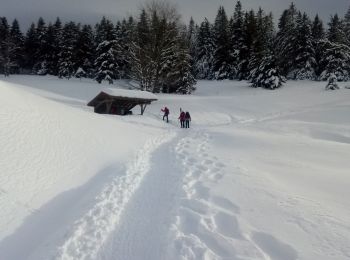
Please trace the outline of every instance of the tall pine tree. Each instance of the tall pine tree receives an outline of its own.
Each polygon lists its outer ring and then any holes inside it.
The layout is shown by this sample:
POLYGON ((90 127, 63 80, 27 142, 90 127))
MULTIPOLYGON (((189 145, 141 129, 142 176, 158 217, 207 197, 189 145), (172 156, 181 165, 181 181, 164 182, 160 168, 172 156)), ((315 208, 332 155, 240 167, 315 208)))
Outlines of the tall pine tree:
POLYGON ((198 79, 206 79, 210 80, 214 78, 213 69, 213 65, 214 59, 213 55, 214 51, 214 44, 210 22, 205 18, 201 24, 198 30, 197 38, 196 43, 195 58, 195 74, 198 79))
POLYGON ((103 17, 100 23, 96 27, 96 40, 98 41, 98 45, 96 49, 96 58, 94 64, 96 71, 95 75, 95 79, 99 84, 103 81, 107 81, 112 85, 114 80, 118 78, 118 63, 117 58, 120 53, 120 48, 119 44, 116 39, 116 34, 114 26, 112 22, 104 17, 103 17))
POLYGON ((316 78, 314 67, 316 67, 315 52, 312 37, 311 22, 306 13, 302 14, 299 12, 297 16, 296 23, 297 23, 296 27, 295 48, 295 65, 294 69, 291 73, 291 77, 294 79, 303 80, 307 79, 311 80, 316 78))
POLYGON ((245 37, 244 18, 244 14, 242 10, 242 5, 239 0, 236 4, 234 13, 230 23, 231 27, 230 48, 229 47, 230 53, 230 57, 231 61, 230 63, 231 67, 230 72, 230 78, 243 79, 243 74, 240 68, 242 63, 245 59, 245 55, 248 51, 248 47, 246 45, 245 37))
POLYGON ((64 25, 62 33, 62 38, 60 43, 61 47, 61 52, 59 53, 58 70, 58 75, 60 78, 64 77, 68 79, 74 76, 77 69, 77 40, 79 33, 79 26, 73 22, 69 22, 64 25))
POLYGON ((294 70, 296 66, 295 67, 296 52, 295 54, 296 36, 297 34, 296 29, 297 25, 296 22, 297 14, 297 10, 293 2, 288 9, 284 11, 279 21, 278 27, 279 29, 276 39, 276 46, 275 46, 277 58, 278 65, 281 69, 281 73, 285 76, 288 76, 289 72, 294 70))
POLYGON ((229 50, 228 20, 227 16, 223 6, 221 6, 218 11, 215 21, 213 30, 213 34, 215 46, 214 57, 214 61, 213 70, 215 75, 215 79, 220 80, 224 79, 228 79, 230 74, 229 50))

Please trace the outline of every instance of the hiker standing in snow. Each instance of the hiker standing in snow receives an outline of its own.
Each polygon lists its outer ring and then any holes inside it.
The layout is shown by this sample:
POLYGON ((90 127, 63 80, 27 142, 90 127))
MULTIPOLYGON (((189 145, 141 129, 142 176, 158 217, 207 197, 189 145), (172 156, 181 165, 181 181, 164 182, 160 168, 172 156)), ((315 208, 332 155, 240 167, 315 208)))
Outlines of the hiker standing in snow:
POLYGON ((180 109, 180 116, 179 117, 181 128, 184 128, 185 126, 185 112, 180 109))
POLYGON ((189 112, 187 111, 185 114, 185 128, 189 128, 190 126, 191 117, 189 112))
POLYGON ((165 117, 168 124, 168 120, 169 110, 165 105, 164 109, 161 109, 162 112, 164 112, 163 119, 164 122, 165 117))

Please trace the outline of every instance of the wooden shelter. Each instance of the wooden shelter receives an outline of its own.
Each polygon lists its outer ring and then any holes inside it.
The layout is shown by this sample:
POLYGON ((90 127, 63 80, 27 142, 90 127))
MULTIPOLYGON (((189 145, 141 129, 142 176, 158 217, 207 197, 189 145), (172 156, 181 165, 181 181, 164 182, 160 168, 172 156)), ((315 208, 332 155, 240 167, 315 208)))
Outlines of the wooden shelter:
POLYGON ((103 90, 94 98, 88 103, 88 106, 93 106, 95 113, 105 114, 109 114, 124 115, 132 114, 131 109, 140 104, 141 110, 141 115, 143 115, 147 105, 151 104, 151 102, 156 101, 157 97, 153 94, 149 92, 144 91, 140 91, 120 89, 113 89, 109 88, 103 90))

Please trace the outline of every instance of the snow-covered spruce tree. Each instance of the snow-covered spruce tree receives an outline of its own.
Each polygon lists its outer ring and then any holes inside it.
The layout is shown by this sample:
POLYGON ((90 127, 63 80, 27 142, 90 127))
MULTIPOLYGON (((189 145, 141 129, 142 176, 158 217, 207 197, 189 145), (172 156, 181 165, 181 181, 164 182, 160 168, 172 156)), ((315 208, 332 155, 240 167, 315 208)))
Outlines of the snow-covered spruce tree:
POLYGON ((131 74, 131 60, 130 47, 130 43, 132 40, 134 28, 136 26, 133 18, 129 17, 128 21, 124 19, 120 22, 117 23, 115 28, 116 34, 116 40, 118 43, 120 47, 120 52, 116 60, 118 65, 118 70, 116 73, 116 77, 120 79, 126 79, 130 78, 131 74))
POLYGON ((27 32, 25 37, 24 46, 24 71, 27 73, 33 73, 34 64, 38 63, 37 62, 36 49, 40 47, 39 46, 37 39, 36 32, 36 27, 34 23, 32 23, 27 32))
POLYGON ((190 59, 191 74, 194 75, 196 74, 195 63, 196 52, 197 40, 198 31, 199 27, 198 26, 194 21, 192 17, 191 18, 189 24, 186 30, 186 39, 189 51, 190 59))
POLYGON ((113 84, 113 80, 117 79, 118 64, 116 58, 119 54, 119 48, 117 40, 111 40, 109 41, 104 41, 97 46, 96 53, 97 57, 95 61, 95 66, 97 69, 95 76, 95 80, 99 83, 103 81, 109 82, 109 84, 113 84))
POLYGON ((37 43, 38 48, 33 51, 35 51, 36 61, 33 68, 33 72, 36 74, 42 75, 47 74, 47 57, 50 51, 50 49, 46 42, 47 28, 46 24, 43 18, 41 16, 38 20, 35 32, 35 35, 37 43))
POLYGON ((346 44, 346 36, 344 32, 344 29, 343 22, 336 13, 334 16, 332 16, 328 25, 329 26, 327 34, 327 39, 332 42, 335 43, 342 44, 346 44))
POLYGON ((260 7, 259 9, 256 16, 256 36, 254 40, 253 47, 253 54, 254 58, 260 59, 266 55, 266 54, 272 46, 272 43, 274 35, 273 23, 272 16, 268 15, 268 17, 260 7))
POLYGON ((233 16, 230 20, 230 44, 229 53, 231 61, 230 64, 230 78, 241 79, 243 78, 242 74, 239 69, 240 65, 244 59, 245 53, 247 52, 248 48, 246 45, 244 34, 245 29, 244 28, 244 14, 242 10, 242 5, 240 1, 237 1, 234 12, 233 16))
POLYGON ((322 54, 319 64, 320 68, 322 68, 319 78, 321 80, 327 80, 333 74, 336 76, 338 81, 346 81, 350 79, 350 47, 344 43, 346 43, 346 38, 344 34, 344 30, 343 23, 337 15, 332 16, 329 23, 329 27, 327 33, 327 40, 323 40, 319 42, 318 47, 318 52, 322 54))
POLYGON ((230 71, 229 52, 229 44, 228 25, 228 21, 227 16, 225 10, 223 6, 221 6, 218 11, 215 21, 213 30, 213 34, 215 46, 214 57, 214 61, 213 70, 216 80, 221 80, 229 78, 230 71))
POLYGON ((180 62, 185 62, 181 59, 189 59, 189 44, 185 45, 185 52, 180 47, 180 37, 184 34, 186 43, 186 28, 181 25, 179 21, 179 16, 177 10, 171 4, 164 2, 150 2, 141 13, 140 18, 136 27, 136 35, 133 40, 131 45, 132 55, 132 77, 138 81, 141 88, 155 93, 164 92, 176 92, 180 85, 174 83, 180 83, 179 77, 184 78, 182 82, 185 82, 185 76, 182 75, 187 71, 188 66, 182 63, 183 67, 179 71, 178 67, 180 62), (182 53, 188 53, 185 55, 182 53))
POLYGON ((273 90, 282 86, 284 82, 284 80, 280 73, 276 60, 276 56, 272 53, 265 55, 262 60, 260 64, 252 71, 250 77, 252 85, 252 87, 256 87, 254 88, 260 87, 273 90))
POLYGON ((255 13, 252 9, 251 11, 245 13, 244 28, 244 40, 246 48, 246 51, 242 53, 241 61, 240 62, 239 66, 240 80, 244 79, 248 79, 250 74, 252 60, 254 59, 254 55, 256 41, 258 33, 257 28, 257 21, 255 15, 255 13))
POLYGON ((350 6, 346 13, 343 20, 343 29, 345 37, 345 38, 347 45, 350 45, 350 6))
POLYGON ((139 20, 136 25, 136 30, 135 35, 130 44, 131 64, 131 78, 139 82, 140 89, 150 91, 153 79, 154 72, 154 64, 152 63, 150 51, 151 50, 150 31, 149 18, 147 14, 145 8, 141 12, 139 20))
POLYGON ((334 74, 337 78, 338 81, 348 81, 350 78, 349 70, 350 72, 350 47, 346 45, 338 43, 331 42, 327 40, 320 41, 319 47, 323 55, 320 62, 320 66, 324 69, 323 70, 320 75, 320 80, 324 81, 328 80, 330 76, 334 74))
POLYGON ((325 31, 322 20, 321 21, 318 15, 316 15, 313 22, 311 32, 312 30, 312 39, 313 47, 315 55, 315 63, 314 67, 315 75, 315 79, 318 80, 320 76, 320 75, 324 69, 326 69, 321 66, 321 60, 323 57, 323 51, 321 41, 325 40, 325 31))
POLYGON ((275 45, 275 49, 277 57, 278 65, 280 68, 283 76, 288 76, 289 72, 295 70, 295 61, 296 55, 295 51, 296 39, 297 32, 296 31, 296 22, 297 10, 293 2, 288 9, 284 11, 279 21, 278 27, 279 31, 278 31, 275 45))
POLYGON ((13 27, 10 27, 5 16, 0 19, 0 70, 5 76, 9 76, 11 74, 15 73, 19 73, 21 62, 23 57, 22 53, 23 47, 22 49, 23 40, 20 33, 19 26, 15 19, 13 23, 13 27))
POLYGON ((299 12, 296 19, 296 26, 295 47, 294 45, 295 51, 295 66, 293 70, 289 73, 291 78, 298 80, 311 80, 316 78, 315 70, 314 69, 316 66, 315 53, 311 29, 311 22, 306 13, 302 14, 299 12))
POLYGON ((253 43, 252 52, 251 57, 249 61, 249 71, 248 80, 252 74, 251 72, 257 68, 261 62, 264 57, 268 54, 273 47, 273 43, 275 35, 272 14, 265 15, 263 10, 260 8, 257 14, 256 21, 256 36, 253 43))
POLYGON ((107 81, 111 84, 113 84, 113 80, 117 79, 118 67, 117 58, 120 53, 120 47, 116 39, 115 28, 111 21, 103 17, 100 23, 96 27, 96 38, 99 42, 96 51, 96 58, 94 64, 96 70, 95 75, 95 79, 99 84, 103 81, 107 81))
POLYGON ((94 52, 96 48, 94 41, 94 36, 92 28, 90 25, 83 25, 83 26, 77 37, 76 50, 76 67, 77 69, 74 76, 80 78, 84 77, 85 78, 93 78, 93 68, 94 56, 94 52))
POLYGON ((12 64, 11 73, 16 73, 16 74, 20 73, 20 70, 23 65, 24 59, 24 54, 23 50, 24 46, 24 38, 19 25, 18 21, 15 19, 13 22, 11 27, 9 36, 10 36, 11 45, 13 46, 13 50, 9 52, 11 62, 12 64))
POLYGON ((12 48, 10 38, 10 28, 8 23, 6 17, 0 17, 0 69, 2 73, 6 76, 9 76, 10 72, 11 63, 10 56, 10 49, 12 48))
POLYGON ((196 81, 192 73, 191 66, 191 58, 189 52, 189 44, 188 39, 186 36, 186 31, 184 28, 182 35, 179 35, 177 40, 176 49, 174 54, 173 59, 169 64, 171 66, 168 71, 166 84, 164 85, 163 92, 169 93, 190 94, 195 90, 194 84, 195 86, 196 81))
POLYGON ((61 51, 62 33, 62 24, 59 18, 56 18, 56 20, 54 24, 49 24, 47 28, 46 39, 45 39, 47 47, 48 52, 47 50, 45 61, 46 59, 47 68, 47 72, 48 74, 57 76, 58 74, 59 66, 58 68, 59 60, 59 55, 61 51))
POLYGON ((61 46, 61 50, 59 54, 58 69, 58 75, 60 78, 64 77, 68 79, 74 76, 77 69, 76 64, 76 54, 77 40, 80 30, 79 25, 76 25, 73 21, 68 23, 63 26, 62 37, 60 44, 61 46))
POLYGON ((339 87, 337 83, 337 76, 335 74, 331 74, 329 78, 328 77, 328 82, 326 86, 326 90, 335 90, 339 89, 339 87))
POLYGON ((168 87, 167 85, 169 81, 167 77, 169 70, 174 67, 174 62, 176 62, 177 39, 178 35, 178 28, 176 22, 168 22, 165 17, 161 18, 158 15, 156 11, 152 15, 151 23, 151 27, 150 34, 156 36, 151 38, 151 58, 154 65, 154 74, 152 86, 152 92, 158 93, 165 90, 166 91, 168 87))
POLYGON ((177 79, 174 78, 176 74, 175 69, 176 66, 179 61, 178 59, 179 43, 178 39, 179 37, 179 30, 178 26, 174 23, 166 23, 165 19, 160 20, 160 26, 164 38, 163 41, 166 47, 160 52, 158 58, 153 52, 153 60, 155 61, 156 69, 154 87, 154 92, 162 92, 169 93, 174 91, 174 86, 173 82, 177 79), (169 76, 172 75, 172 77, 169 76))
POLYGON ((325 35, 325 31, 324 26, 322 21, 317 14, 314 19, 311 30, 312 38, 315 40, 320 40, 324 39, 325 35))
POLYGON ((195 61, 195 72, 196 78, 201 79, 206 79, 210 80, 214 78, 213 71, 213 64, 214 56, 213 58, 214 48, 214 44, 211 30, 211 26, 208 20, 207 21, 206 17, 199 27, 197 37, 195 54, 196 52, 195 61))

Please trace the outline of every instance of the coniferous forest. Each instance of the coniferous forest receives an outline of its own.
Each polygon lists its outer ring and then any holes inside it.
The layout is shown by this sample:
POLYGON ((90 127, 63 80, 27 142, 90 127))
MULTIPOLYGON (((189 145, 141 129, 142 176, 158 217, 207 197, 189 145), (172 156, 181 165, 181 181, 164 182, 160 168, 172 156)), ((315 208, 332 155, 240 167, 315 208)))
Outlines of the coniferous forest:
POLYGON ((53 22, 47 22, 41 17, 24 33, 16 19, 10 23, 6 17, 0 17, 0 72, 6 76, 14 74, 56 75, 60 78, 92 78, 99 83, 106 81, 112 84, 116 79, 132 79, 138 81, 141 89, 154 92, 190 94, 194 90, 197 79, 216 80, 232 79, 239 80, 249 80, 252 86, 273 89, 280 87, 287 80, 327 80, 334 76, 339 81, 346 81, 350 79, 350 8, 344 17, 332 15, 326 26, 318 16, 312 18, 292 4, 280 16, 275 26, 273 13, 266 13, 263 9, 245 11, 238 0, 232 14, 227 14, 223 6, 218 9, 215 20, 211 22, 206 19, 197 24, 191 19, 188 25, 183 24, 176 9, 165 2, 153 2, 142 9, 137 17, 131 17, 115 22, 103 17, 101 21, 94 26, 71 21, 63 24, 59 17, 53 22))

